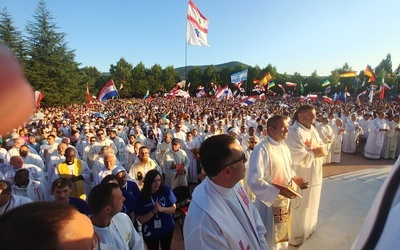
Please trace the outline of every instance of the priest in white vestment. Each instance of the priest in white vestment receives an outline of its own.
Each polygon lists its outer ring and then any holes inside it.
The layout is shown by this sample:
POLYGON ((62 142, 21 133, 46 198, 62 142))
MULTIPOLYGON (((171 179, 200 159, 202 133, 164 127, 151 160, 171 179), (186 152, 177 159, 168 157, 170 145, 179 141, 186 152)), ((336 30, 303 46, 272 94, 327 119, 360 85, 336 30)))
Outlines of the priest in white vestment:
POLYGON ((331 162, 336 163, 340 163, 341 158, 342 138, 345 131, 345 130, 342 126, 342 121, 339 117, 338 119, 335 119, 335 124, 332 128, 335 134, 334 141, 333 139, 331 150, 331 162))
POLYGON ((250 158, 250 163, 248 177, 248 184, 251 190, 256 196, 255 206, 259 212, 268 233, 266 238, 269 249, 287 249, 290 235, 290 198, 294 198, 289 194, 286 193, 274 184, 286 185, 292 185, 292 180, 298 185, 306 183, 305 179, 296 175, 292 168, 292 162, 289 149, 283 141, 288 135, 289 124, 287 116, 275 115, 267 120, 268 137, 256 146, 250 158))
POLYGON ((369 125, 370 133, 367 140, 364 150, 364 155, 366 158, 373 159, 380 159, 385 134, 389 129, 385 121, 384 120, 384 114, 381 110, 379 113, 378 111, 378 117, 373 120, 369 125))
POLYGON ((303 190, 298 190, 302 195, 302 199, 297 199, 292 201, 292 219, 291 228, 292 236, 289 243, 293 245, 301 245, 316 229, 321 192, 322 182, 322 165, 323 157, 327 154, 326 149, 314 125, 316 117, 315 107, 308 105, 303 105, 294 113, 294 123, 290 129, 288 137, 285 142, 290 149, 293 165, 293 169, 298 175, 303 177, 309 181, 310 188, 303 190))
POLYGON ((183 230, 184 236, 185 249, 197 250, 210 249, 226 250, 231 249, 268 249, 265 238, 266 230, 257 211, 239 182, 244 176, 246 159, 241 147, 234 138, 228 135, 215 135, 205 140, 200 147, 200 160, 207 177, 194 191, 192 200, 185 221, 183 230))

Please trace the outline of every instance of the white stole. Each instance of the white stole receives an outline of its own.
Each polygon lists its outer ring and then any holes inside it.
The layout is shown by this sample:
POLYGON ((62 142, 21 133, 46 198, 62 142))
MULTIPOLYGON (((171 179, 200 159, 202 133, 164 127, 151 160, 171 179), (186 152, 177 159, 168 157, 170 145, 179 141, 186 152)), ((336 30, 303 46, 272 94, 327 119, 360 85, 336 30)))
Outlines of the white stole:
MULTIPOLYGON (((197 192, 193 193, 193 198, 192 202, 194 202, 208 214, 219 226, 225 239, 226 239, 230 249, 261 249, 260 240, 257 233, 256 223, 254 219, 252 205, 241 184, 238 183, 232 188, 242 208, 251 224, 252 229, 259 244, 257 246, 253 246, 251 241, 247 235, 239 221, 236 219, 236 215, 232 211, 225 202, 222 196, 213 188, 211 183, 204 183, 197 187, 197 192)), ((208 177, 203 182, 211 182, 208 177)))

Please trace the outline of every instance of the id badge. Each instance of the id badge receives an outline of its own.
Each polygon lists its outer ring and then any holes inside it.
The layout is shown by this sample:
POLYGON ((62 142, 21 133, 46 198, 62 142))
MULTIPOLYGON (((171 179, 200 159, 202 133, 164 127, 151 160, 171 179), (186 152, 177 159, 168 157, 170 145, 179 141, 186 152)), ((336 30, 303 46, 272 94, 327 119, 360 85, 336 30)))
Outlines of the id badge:
POLYGON ((161 219, 157 220, 154 220, 154 228, 157 229, 161 228, 161 219))

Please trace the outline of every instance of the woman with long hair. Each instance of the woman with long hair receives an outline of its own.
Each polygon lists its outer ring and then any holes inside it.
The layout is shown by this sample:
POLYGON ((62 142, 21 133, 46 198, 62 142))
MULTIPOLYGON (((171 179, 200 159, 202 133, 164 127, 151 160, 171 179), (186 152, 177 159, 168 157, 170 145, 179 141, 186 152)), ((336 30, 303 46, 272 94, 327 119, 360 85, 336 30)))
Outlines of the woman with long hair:
POLYGON ((155 249, 159 250, 159 244, 163 250, 170 249, 174 230, 174 220, 173 215, 176 208, 175 204, 176 198, 171 189, 161 183, 161 173, 154 169, 147 172, 145 176, 143 188, 141 193, 136 203, 135 210, 138 220, 142 225, 142 232, 144 240, 149 250, 155 249))

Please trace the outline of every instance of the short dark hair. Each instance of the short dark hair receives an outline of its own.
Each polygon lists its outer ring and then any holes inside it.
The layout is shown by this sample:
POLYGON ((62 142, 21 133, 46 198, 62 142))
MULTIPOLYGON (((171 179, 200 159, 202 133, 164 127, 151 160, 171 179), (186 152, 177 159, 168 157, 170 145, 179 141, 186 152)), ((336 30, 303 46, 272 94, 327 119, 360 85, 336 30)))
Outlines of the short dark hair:
POLYGON ((2 190, 2 194, 11 193, 11 183, 7 181, 3 180, 0 180, 0 190, 2 190))
POLYGON ((12 250, 16 249, 20 250, 43 249, 59 249, 60 247, 59 238, 60 232, 73 217, 75 212, 75 208, 66 204, 51 202, 34 202, 32 203, 24 204, 9 211, 0 217, 0 235, 1 249, 6 250, 12 250))
POLYGON ((208 177, 213 177, 217 175, 222 171, 222 167, 233 153, 230 145, 234 144, 237 140, 233 137, 225 134, 218 135, 212 136, 208 138, 201 144, 200 149, 200 161, 203 168, 205 172, 208 177))
POLYGON ((105 206, 110 205, 113 201, 113 194, 112 196, 113 189, 120 188, 118 184, 114 183, 101 183, 93 188, 89 194, 88 199, 88 203, 90 210, 91 211, 93 215, 98 215, 105 206))
POLYGON ((117 184, 118 182, 118 180, 115 175, 110 174, 106 176, 101 180, 101 183, 114 183, 110 181, 114 180, 116 181, 117 184))
POLYGON ((53 181, 51 187, 51 191, 54 191, 56 188, 61 189, 65 187, 70 187, 68 188, 72 189, 72 182, 70 178, 65 178, 61 177, 53 181))
POLYGON ((309 104, 305 104, 305 105, 300 106, 294 114, 293 121, 297 121, 298 119, 298 114, 301 113, 302 113, 307 110, 315 110, 315 107, 314 106, 309 104))
POLYGON ((277 126, 279 121, 288 119, 288 117, 283 115, 282 115, 277 114, 273 116, 267 120, 267 128, 270 127, 274 128, 275 130, 277 126))

